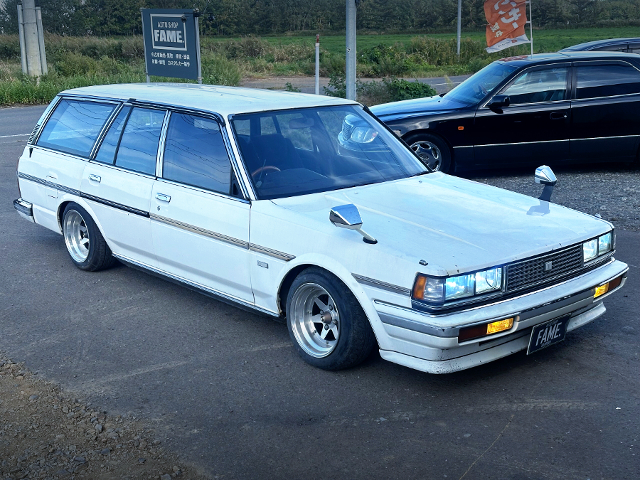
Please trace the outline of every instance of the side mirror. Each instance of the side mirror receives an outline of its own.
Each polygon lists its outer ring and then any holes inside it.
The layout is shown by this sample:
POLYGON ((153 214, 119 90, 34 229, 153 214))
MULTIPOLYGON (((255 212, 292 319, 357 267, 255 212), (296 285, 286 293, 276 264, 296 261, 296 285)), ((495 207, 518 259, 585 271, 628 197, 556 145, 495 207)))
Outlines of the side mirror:
POLYGON ((487 105, 491 109, 498 112, 498 113, 502 113, 502 108, 510 106, 510 100, 509 96, 505 95, 495 95, 487 105))
POLYGON ((362 219, 356 206, 352 204, 333 207, 330 212, 329 219, 334 226, 358 231, 363 237, 363 241, 366 243, 373 244, 377 243, 377 240, 369 235, 361 229, 362 225, 362 219))
POLYGON ((539 200, 550 202, 552 191, 553 193, 553 188, 557 182, 557 178, 551 168, 547 166, 539 166, 535 171, 534 181, 536 183, 544 185, 544 188, 539 200))

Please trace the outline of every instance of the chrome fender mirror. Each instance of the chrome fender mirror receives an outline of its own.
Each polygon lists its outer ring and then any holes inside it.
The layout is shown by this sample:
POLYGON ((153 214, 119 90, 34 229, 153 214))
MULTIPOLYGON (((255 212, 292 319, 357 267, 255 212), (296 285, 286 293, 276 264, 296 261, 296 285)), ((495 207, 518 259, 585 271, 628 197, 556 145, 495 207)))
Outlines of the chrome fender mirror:
POLYGON ((330 212, 329 219, 333 225, 337 227, 355 230, 363 236, 363 241, 366 243, 373 244, 377 243, 377 240, 362 230, 362 219, 356 206, 352 204, 333 207, 330 212))
POLYGON ((553 193, 553 188, 557 182, 557 179, 553 171, 550 167, 545 165, 538 167, 535 171, 534 181, 536 183, 544 185, 544 188, 539 200, 550 202, 552 191, 553 193))

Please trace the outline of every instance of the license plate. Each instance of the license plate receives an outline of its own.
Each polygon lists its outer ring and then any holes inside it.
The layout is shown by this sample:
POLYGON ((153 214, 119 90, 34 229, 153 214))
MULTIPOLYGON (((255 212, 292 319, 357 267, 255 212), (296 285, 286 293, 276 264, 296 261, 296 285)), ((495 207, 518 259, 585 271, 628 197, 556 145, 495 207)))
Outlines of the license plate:
POLYGON ((564 316, 536 326, 532 330, 527 352, 528 355, 554 344, 558 343, 564 339, 570 318, 569 316, 564 316))

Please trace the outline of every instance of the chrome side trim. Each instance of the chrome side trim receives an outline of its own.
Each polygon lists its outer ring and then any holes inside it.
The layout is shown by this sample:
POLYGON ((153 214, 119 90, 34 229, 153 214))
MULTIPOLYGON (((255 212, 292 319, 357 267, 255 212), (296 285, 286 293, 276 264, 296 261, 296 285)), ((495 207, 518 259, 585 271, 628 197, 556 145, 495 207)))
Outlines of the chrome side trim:
POLYGON ((114 253, 113 256, 124 263, 136 268, 141 269, 196 290, 204 294, 226 303, 230 303, 237 306, 255 311, 274 317, 280 317, 279 313, 255 305, 246 301, 200 284, 169 273, 146 264, 141 263, 124 256, 114 253))
POLYGON ((231 244, 245 249, 249 249, 249 242, 205 229, 188 224, 172 219, 152 213, 151 212, 150 219, 155 221, 169 225, 212 238, 216 240, 231 244))
POLYGON ((19 172, 18 171, 17 176, 25 180, 40 184, 44 186, 77 196, 81 196, 81 192, 78 190, 69 188, 59 184, 55 183, 36 177, 26 174, 19 172))
POLYGON ((132 207, 109 200, 80 192, 80 196, 85 199, 111 207, 144 217, 149 218, 150 214, 148 212, 132 207))
POLYGON ((513 142, 494 144, 490 144, 474 145, 474 147, 490 147, 494 146, 515 145, 526 145, 530 144, 549 143, 555 143, 568 142, 571 140, 569 139, 561 139, 557 140, 540 141, 524 142, 513 142))
POLYGON ((282 260, 286 261, 290 261, 296 258, 294 255, 289 254, 276 250, 261 246, 256 244, 250 243, 249 246, 249 250, 264 254, 271 257, 282 260))
POLYGON ((411 289, 380 281, 375 279, 360 275, 352 273, 352 275, 358 283, 394 293, 402 295, 411 296, 411 289))
POLYGON ((578 141, 597 140, 615 139, 622 138, 636 138, 640 137, 640 135, 623 135, 621 136, 615 136, 599 137, 577 138, 572 138, 571 141, 578 141))

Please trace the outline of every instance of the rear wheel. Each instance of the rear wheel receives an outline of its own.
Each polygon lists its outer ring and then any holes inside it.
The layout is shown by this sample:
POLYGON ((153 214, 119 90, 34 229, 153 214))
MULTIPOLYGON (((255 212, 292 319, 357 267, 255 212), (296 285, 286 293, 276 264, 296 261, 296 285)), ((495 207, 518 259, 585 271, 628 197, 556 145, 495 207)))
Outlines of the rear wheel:
POLYGON ((425 164, 435 171, 439 171, 446 173, 450 171, 452 166, 451 155, 450 149, 444 141, 438 137, 431 134, 421 133, 407 137, 406 142, 411 148, 421 159, 425 164))
POLYGON ((63 215, 62 229, 66 247, 73 262, 78 268, 88 271, 97 271, 110 267, 115 261, 110 250, 97 226, 88 213, 81 207, 75 203, 71 203, 66 206, 63 215))
POLYGON ((371 353, 376 344, 375 337, 368 320, 357 300, 345 285, 332 274, 317 268, 311 268, 302 272, 292 283, 287 300, 287 322, 290 336, 300 356, 311 365, 328 370, 337 370, 352 367, 364 361, 371 353))

